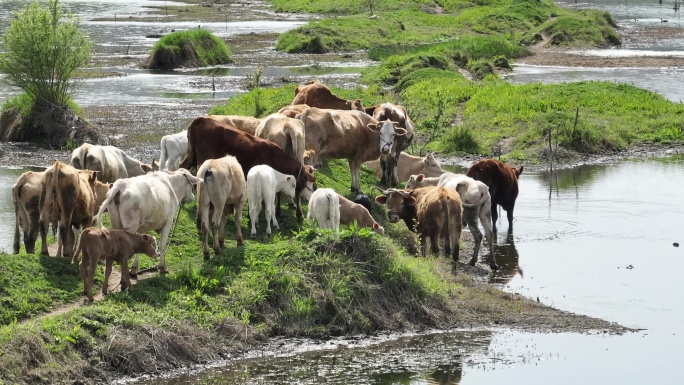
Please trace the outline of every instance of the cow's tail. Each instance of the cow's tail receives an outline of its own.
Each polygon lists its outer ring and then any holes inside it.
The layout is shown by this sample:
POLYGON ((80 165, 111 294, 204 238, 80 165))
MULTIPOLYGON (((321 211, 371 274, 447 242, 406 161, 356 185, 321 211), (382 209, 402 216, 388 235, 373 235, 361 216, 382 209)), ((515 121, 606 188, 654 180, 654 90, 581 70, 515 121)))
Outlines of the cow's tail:
POLYGON ((442 212, 444 212, 446 216, 445 217, 443 233, 443 237, 445 241, 445 250, 452 248, 457 245, 452 245, 450 241, 451 241, 450 236, 450 231, 454 231, 449 228, 449 223, 453 220, 451 215, 456 214, 451 212, 450 211, 449 196, 447 195, 444 199, 440 199, 442 206, 442 212), (446 245, 450 245, 447 248, 446 245))
MULTIPOLYGON (((107 195, 105 199, 102 203, 97 214, 97 225, 100 229, 103 227, 102 222, 102 215, 109 205, 116 197, 119 194, 125 192, 126 185, 123 181, 119 181, 114 184, 112 188, 108 190, 107 195)), ((117 206, 117 214, 118 212, 118 204, 117 206)), ((110 216, 112 212, 110 209, 110 216)))
POLYGON ((78 260, 79 255, 81 252, 84 239, 84 236, 88 234, 90 231, 89 227, 88 229, 85 229, 81 235, 79 242, 74 253, 73 254, 71 262, 73 264, 77 262, 78 260))
POLYGON ((166 163, 168 156, 166 146, 166 138, 162 138, 161 140, 160 151, 159 170, 162 171, 167 168, 166 167, 166 163))
POLYGON ((53 201, 52 209, 53 211, 51 215, 52 218, 60 218, 59 213, 60 209, 58 206, 59 203, 63 203, 57 197, 59 191, 58 186, 58 176, 60 173, 60 168, 55 164, 52 171, 53 175, 52 176, 52 186, 50 193, 52 197, 53 201))
MULTIPOLYGON (((263 188, 263 184, 267 182, 262 178, 258 178, 255 180, 254 187, 254 207, 259 209, 259 213, 260 212, 262 208, 263 194, 264 189, 263 188)), ((266 218, 268 222, 272 219, 266 218)))
POLYGON ((21 189, 24 185, 16 185, 12 187, 12 197, 14 206, 15 218, 14 240, 13 245, 13 250, 15 254, 19 253, 20 249, 20 231, 19 220, 20 222, 19 215, 19 201, 21 193, 21 189))

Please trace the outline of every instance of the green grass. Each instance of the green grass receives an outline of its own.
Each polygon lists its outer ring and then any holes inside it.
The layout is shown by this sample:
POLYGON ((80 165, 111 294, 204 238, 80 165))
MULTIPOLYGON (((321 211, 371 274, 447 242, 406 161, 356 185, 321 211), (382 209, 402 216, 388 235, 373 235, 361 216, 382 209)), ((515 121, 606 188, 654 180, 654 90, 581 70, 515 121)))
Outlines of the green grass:
POLYGON ((191 59, 187 51, 191 50, 197 58, 200 66, 208 66, 228 63, 231 61, 230 56, 230 51, 225 42, 208 31, 203 29, 192 29, 194 30, 176 31, 164 36, 152 47, 151 54, 152 57, 161 56, 166 56, 163 52, 172 52, 174 57, 181 61, 191 59))

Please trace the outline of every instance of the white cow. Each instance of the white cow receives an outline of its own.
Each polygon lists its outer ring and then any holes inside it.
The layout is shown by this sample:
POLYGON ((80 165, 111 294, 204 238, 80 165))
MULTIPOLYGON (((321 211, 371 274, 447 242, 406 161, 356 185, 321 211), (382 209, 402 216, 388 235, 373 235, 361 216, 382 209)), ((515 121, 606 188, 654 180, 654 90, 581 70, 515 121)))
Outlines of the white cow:
POLYGON ((188 145, 187 130, 184 130, 178 133, 163 136, 160 142, 161 151, 160 153, 159 170, 168 170, 172 171, 177 170, 183 156, 186 154, 188 145))
POLYGON ((277 230, 279 227, 275 213, 275 201, 276 193, 281 192, 292 198, 295 196, 296 180, 294 176, 281 173, 266 165, 258 165, 250 169, 247 176, 247 192, 249 208, 249 215, 251 223, 251 237, 256 238, 256 227, 262 207, 263 201, 266 221, 266 234, 271 236, 271 220, 277 230))
POLYGON ((89 143, 84 143, 73 151, 71 157, 71 166, 78 169, 98 171, 98 180, 105 182, 114 182, 118 179, 142 175, 154 169, 155 164, 149 165, 143 163, 128 156, 125 152, 118 148, 113 146, 109 146, 93 145, 89 143))
POLYGON ((304 124, 301 120, 288 117, 280 113, 274 113, 262 119, 255 132, 255 136, 274 142, 290 156, 304 165, 305 139, 305 133, 304 124))
MULTIPOLYGON (((109 191, 97 215, 98 226, 102 227, 102 214, 106 209, 109 211, 112 227, 139 233, 145 233, 155 229, 160 235, 160 257, 159 268, 161 273, 166 273, 165 254, 167 240, 173 224, 174 216, 181 203, 195 200, 192 192, 193 186, 199 183, 201 179, 194 176, 184 168, 171 172, 158 171, 134 177, 117 180, 109 191)), ((136 256, 130 273, 133 277, 137 276, 139 255, 136 256)))
POLYGON ((318 223, 318 226, 324 229, 339 230, 340 220, 340 203, 338 194, 331 188, 320 188, 313 192, 309 201, 307 218, 309 221, 314 220, 318 223))
POLYGON ((478 222, 478 218, 485 231, 485 238, 488 244, 490 253, 488 258, 490 265, 493 269, 497 268, 493 252, 493 236, 491 216, 491 199, 488 186, 482 182, 473 179, 463 174, 457 174, 446 172, 439 177, 426 177, 422 174, 416 175, 411 175, 406 184, 406 189, 415 189, 420 187, 433 186, 439 186, 453 189, 458 192, 461 198, 463 209, 463 219, 470 229, 475 243, 473 255, 470 264, 474 266, 480 249, 482 238, 482 234, 479 229, 478 222))
POLYGON ((244 173, 241 166, 235 157, 230 155, 220 158, 207 160, 199 167, 197 176, 203 180, 198 187, 198 209, 201 219, 201 228, 204 241, 203 250, 205 259, 209 259, 208 235, 210 210, 213 206, 213 212, 211 220, 211 226, 213 238, 213 248, 216 253, 220 252, 225 240, 224 233, 227 211, 234 211, 234 221, 236 228, 236 239, 238 247, 244 243, 241 231, 242 210, 246 196, 246 183, 244 173))

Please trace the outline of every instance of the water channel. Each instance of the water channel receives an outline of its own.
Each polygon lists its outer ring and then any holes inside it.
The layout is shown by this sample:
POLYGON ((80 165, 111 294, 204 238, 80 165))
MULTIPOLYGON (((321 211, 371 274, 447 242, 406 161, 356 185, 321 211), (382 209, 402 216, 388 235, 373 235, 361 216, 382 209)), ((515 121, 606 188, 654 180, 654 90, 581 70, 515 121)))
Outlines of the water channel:
MULTIPOLYGON (((684 205, 679 196, 684 186, 684 157, 675 157, 642 161, 631 161, 609 166, 584 166, 567 170, 521 174, 514 233, 508 238, 505 223, 499 222, 500 233, 496 249, 497 257, 506 264, 503 273, 494 277, 493 283, 508 291, 522 294, 561 309, 602 318, 646 331, 621 336, 525 333, 511 330, 469 330, 418 336, 406 336, 392 342, 369 341, 356 344, 333 340, 282 355, 275 351, 254 353, 227 363, 217 363, 213 369, 162 379, 141 379, 144 384, 238 383, 361 384, 476 384, 510 382, 514 384, 639 383, 681 384, 679 365, 684 339, 684 306, 673 293, 678 292, 684 259, 683 250, 672 245, 684 241, 680 226, 684 205)), ((136 68, 118 68, 125 76, 85 81, 75 100, 82 105, 112 105, 118 103, 172 104, 187 98, 212 98, 206 90, 192 86, 207 75, 201 72, 152 73, 136 68)), ((168 25, 92 21, 94 14, 139 14, 151 2, 139 0, 109 0, 98 2, 63 0, 64 4, 79 10, 92 38, 111 55, 130 45, 132 54, 143 56, 155 41, 143 37, 149 30, 174 28, 168 25)), ((606 79, 629 83, 661 93, 673 101, 684 100, 684 87, 678 87, 682 69, 619 69, 544 67, 516 67, 510 79, 514 82, 553 82, 606 79)), ((641 1, 597 0, 583 5, 609 10, 621 24, 652 23, 668 18, 668 27, 682 28, 670 5, 641 1)), ((10 251, 14 221, 9 187, 23 170, 0 168, 0 217, 0 249, 10 251)), ((301 19, 270 23, 245 21, 226 28, 225 23, 203 24, 214 31, 279 32, 300 25, 301 19)), ((586 52, 597 55, 635 55, 650 51, 681 54, 683 42, 675 39, 658 45, 625 47, 621 50, 586 52)), ((220 93, 223 98, 242 92, 237 79, 253 68, 226 67, 220 76, 234 77, 220 93)), ((330 63, 317 71, 356 78, 363 63, 340 66, 330 63)), ((266 67, 268 76, 308 75, 309 66, 295 67, 266 67)), ((8 12, 24 2, 4 1, 0 3, 0 29, 5 25, 8 12)), ((0 82, 0 104, 16 92, 0 82)))

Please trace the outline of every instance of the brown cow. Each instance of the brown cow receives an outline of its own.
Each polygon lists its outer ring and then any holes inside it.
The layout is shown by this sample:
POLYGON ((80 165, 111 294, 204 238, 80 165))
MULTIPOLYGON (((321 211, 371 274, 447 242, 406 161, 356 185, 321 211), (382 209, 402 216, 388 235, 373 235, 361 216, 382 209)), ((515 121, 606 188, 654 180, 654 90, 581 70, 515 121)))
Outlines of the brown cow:
POLYGON ((294 105, 288 105, 280 109, 278 112, 279 113, 291 118, 295 118, 305 110, 305 109, 310 107, 309 105, 305 104, 298 104, 294 105))
POLYGON ((40 209, 39 205, 41 189, 41 183, 46 171, 38 172, 29 171, 22 174, 17 181, 12 187, 12 195, 15 211, 15 225, 13 251, 16 255, 20 250, 20 228, 23 233, 23 240, 25 249, 27 253, 35 253, 35 244, 38 236, 39 228, 38 224, 40 215, 40 209))
POLYGON ((377 223, 371 215, 367 208, 360 204, 354 202, 339 194, 338 193, 339 198, 340 214, 340 224, 350 225, 356 222, 360 228, 369 227, 373 229, 373 231, 381 235, 384 235, 384 228, 377 223))
POLYGON ((206 117, 219 122, 236 128, 241 131, 248 133, 252 135, 255 135, 256 130, 262 119, 250 116, 230 115, 210 115, 206 117))
POLYGON ((304 85, 299 85, 295 91, 295 97, 291 105, 305 104, 311 107, 330 109, 349 110, 357 110, 365 113, 363 105, 359 99, 351 100, 347 100, 339 97, 333 94, 330 88, 314 80, 310 80, 304 85))
POLYGON ((427 256, 427 238, 430 238, 431 249, 433 254, 438 254, 441 240, 445 241, 445 256, 451 255, 455 263, 459 259, 459 243, 462 227, 462 210, 461 201, 458 193, 450 189, 441 187, 426 187, 413 190, 406 190, 388 189, 381 195, 376 197, 376 203, 387 205, 389 221, 393 223, 403 219, 409 229, 419 234, 421 243, 422 255, 427 256))
MULTIPOLYGON (((296 176, 296 190, 295 201, 297 209, 297 218, 302 219, 301 201, 300 196, 307 186, 307 182, 315 182, 314 169, 310 166, 306 166, 291 157, 276 144, 268 140, 262 139, 238 130, 232 127, 207 118, 200 117, 195 119, 188 128, 188 151, 180 167, 185 168, 196 167, 208 159, 217 159, 229 154, 235 156, 242 167, 244 175, 248 174, 250 169, 256 165, 265 164, 282 173, 296 176)), ((280 207, 276 207, 277 215, 279 215, 280 207)))
POLYGON ((348 160, 351 173, 351 190, 357 193, 361 193, 360 182, 360 167, 363 162, 377 159, 383 152, 391 153, 394 140, 396 136, 404 135, 406 130, 396 127, 395 122, 385 121, 378 123, 375 119, 364 112, 358 111, 346 111, 311 107, 303 112, 300 118, 304 123, 305 131, 306 148, 315 151, 313 165, 319 165, 321 157, 348 160))
POLYGON ((387 120, 392 121, 397 123, 396 127, 400 127, 406 130, 406 134, 402 136, 397 136, 392 146, 392 151, 389 153, 383 153, 380 157, 380 161, 382 172, 381 184, 388 185, 395 188, 399 182, 405 180, 398 177, 397 170, 400 154, 401 152, 409 147, 413 139, 414 133, 414 125, 403 106, 389 103, 384 103, 377 106, 372 113, 372 116, 379 122, 387 120))
POLYGON ((59 242, 63 245, 63 249, 58 249, 58 255, 62 252, 64 256, 70 257, 74 249, 75 236, 71 228, 83 228, 91 226, 96 209, 95 205, 94 186, 98 173, 90 171, 83 172, 61 162, 57 161, 52 167, 47 170, 42 181, 41 187, 39 227, 42 242, 40 254, 49 255, 46 239, 47 233, 47 224, 57 222, 59 226, 59 242))
POLYGON ((106 295, 108 291, 108 283, 114 261, 120 264, 121 270, 121 290, 131 287, 128 265, 129 260, 135 253, 143 253, 153 258, 158 256, 156 237, 145 234, 138 234, 119 229, 105 229, 87 228, 82 233, 79 244, 72 258, 72 264, 76 262, 82 250, 83 256, 79 265, 80 274, 84 282, 84 293, 92 303, 94 299, 92 293, 93 280, 98 261, 104 259, 106 265, 102 293, 106 295))
POLYGON ((509 231, 513 230, 513 212, 518 193, 518 179, 523 170, 522 165, 518 170, 496 159, 483 159, 474 163, 467 172, 466 175, 487 185, 491 196, 492 208, 491 214, 493 225, 493 232, 497 231, 496 224, 498 217, 496 206, 499 205, 507 212, 507 217, 509 225, 509 231))

